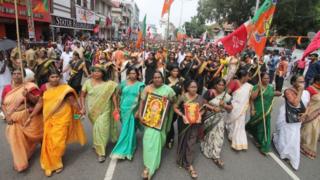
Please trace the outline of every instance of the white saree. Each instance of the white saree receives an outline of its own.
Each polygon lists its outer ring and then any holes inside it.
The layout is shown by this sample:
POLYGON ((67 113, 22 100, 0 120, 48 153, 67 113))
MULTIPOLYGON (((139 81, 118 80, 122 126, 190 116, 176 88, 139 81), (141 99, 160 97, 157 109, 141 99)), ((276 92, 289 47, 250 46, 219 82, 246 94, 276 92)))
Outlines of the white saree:
POLYGON ((228 132, 228 137, 231 142, 231 147, 236 150, 244 150, 248 149, 248 147, 247 138, 245 128, 245 123, 246 113, 249 107, 249 103, 251 92, 253 87, 250 83, 245 83, 238 89, 232 94, 232 99, 231 104, 232 102, 233 107, 232 111, 227 115, 226 120, 226 128, 228 132))

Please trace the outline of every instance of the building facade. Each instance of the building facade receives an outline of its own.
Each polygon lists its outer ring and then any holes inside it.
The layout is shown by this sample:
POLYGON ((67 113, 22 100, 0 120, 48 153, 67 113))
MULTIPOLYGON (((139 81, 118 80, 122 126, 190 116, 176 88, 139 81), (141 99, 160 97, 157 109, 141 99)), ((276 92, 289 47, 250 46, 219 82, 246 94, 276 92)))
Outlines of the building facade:
MULTIPOLYGON (((18 1, 18 13, 19 31, 21 39, 24 38, 38 41, 43 40, 48 40, 50 36, 49 32, 49 25, 51 22, 51 18, 50 14, 51 10, 51 5, 52 1, 50 0, 45 2, 41 0, 26 0, 24 1, 18 1), (33 25, 32 27, 31 22, 33 25)), ((2 0, 0 3, 0 38, 16 39, 17 38, 16 34, 15 13, 14 0, 2 0)))

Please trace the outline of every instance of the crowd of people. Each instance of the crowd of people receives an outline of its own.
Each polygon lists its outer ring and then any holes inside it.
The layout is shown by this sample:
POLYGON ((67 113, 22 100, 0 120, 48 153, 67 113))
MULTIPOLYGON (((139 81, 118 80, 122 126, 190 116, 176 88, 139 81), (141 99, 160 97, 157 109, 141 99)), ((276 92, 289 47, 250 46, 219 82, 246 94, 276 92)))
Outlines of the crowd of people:
POLYGON ((144 170, 141 175, 145 179, 151 178, 160 166, 163 147, 172 149, 177 142, 177 164, 187 170, 192 178, 198 178, 198 173, 193 165, 194 151, 198 144, 205 157, 212 160, 218 167, 223 168, 225 164, 222 157, 225 130, 231 147, 236 151, 246 151, 248 147, 247 133, 252 134, 254 143, 264 156, 271 151, 272 142, 282 159, 287 159, 295 170, 299 169, 300 152, 312 159, 316 158, 316 154, 320 131, 320 64, 317 54, 311 54, 308 61, 298 61, 294 67, 294 71, 289 70, 289 58, 284 52, 266 51, 264 57, 259 58, 249 49, 236 56, 229 56, 220 44, 197 44, 163 43, 145 44, 144 48, 138 49, 130 42, 109 42, 102 40, 75 40, 65 39, 64 41, 50 42, 44 46, 24 42, 21 46, 22 59, 20 59, 18 49, 13 49, 8 53, 0 53, 0 78, 2 111, 7 124, 6 135, 12 153, 14 168, 19 172, 28 168, 28 160, 41 143, 40 165, 47 177, 55 173, 60 173, 63 169, 62 157, 68 143, 78 142, 82 145, 86 143, 86 136, 84 131, 82 117, 87 117, 92 125, 92 144, 99 162, 103 162, 107 159, 106 148, 110 141, 116 143, 109 158, 132 160, 137 146, 137 131, 143 132, 143 156, 144 170), (147 98, 150 93, 160 96, 169 101, 168 109, 163 115, 163 124, 161 129, 152 128, 143 123, 143 112, 147 102, 147 98), (185 104, 196 104, 200 115, 196 122, 191 122, 185 104), (285 102, 280 108, 278 117, 271 117, 275 97, 284 97, 285 102), (276 119, 276 132, 271 132, 271 119, 276 119), (291 86, 283 90, 285 79, 290 79, 291 86), (176 123, 178 132, 174 127, 176 123), (178 136, 178 142, 174 141, 178 136))

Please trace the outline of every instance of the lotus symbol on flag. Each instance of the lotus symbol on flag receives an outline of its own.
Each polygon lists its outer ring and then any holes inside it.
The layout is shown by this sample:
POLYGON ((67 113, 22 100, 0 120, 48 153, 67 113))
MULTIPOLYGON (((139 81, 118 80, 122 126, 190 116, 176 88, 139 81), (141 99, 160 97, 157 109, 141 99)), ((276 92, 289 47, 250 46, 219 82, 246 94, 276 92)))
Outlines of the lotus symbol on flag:
POLYGON ((244 45, 244 41, 239 39, 237 36, 233 36, 232 38, 233 44, 233 48, 239 48, 239 47, 244 45))

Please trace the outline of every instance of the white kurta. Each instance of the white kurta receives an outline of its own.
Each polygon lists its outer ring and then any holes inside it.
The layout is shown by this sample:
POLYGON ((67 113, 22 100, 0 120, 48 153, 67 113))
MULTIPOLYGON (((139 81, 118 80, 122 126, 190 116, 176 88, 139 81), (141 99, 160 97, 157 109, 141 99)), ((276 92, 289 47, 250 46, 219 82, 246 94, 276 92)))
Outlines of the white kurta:
MULTIPOLYGON (((5 72, 2 74, 0 74, 0 96, 1 97, 3 89, 5 86, 6 85, 10 84, 11 82, 11 75, 10 71, 8 67, 6 67, 5 72)), ((0 61, 0 67, 1 69, 4 65, 4 61, 0 61)), ((1 102, 1 98, 0 98, 0 102, 1 102)))
MULTIPOLYGON (((299 167, 300 159, 300 134, 301 124, 300 122, 296 123, 288 123, 286 122, 285 107, 285 103, 283 103, 283 104, 280 108, 279 114, 277 118, 276 126, 276 130, 274 134, 273 135, 273 142, 279 154, 281 159, 289 159, 291 165, 296 171, 299 167)), ((307 108, 307 105, 310 99, 310 96, 308 92, 304 90, 302 95, 301 98, 303 103, 307 108)))

